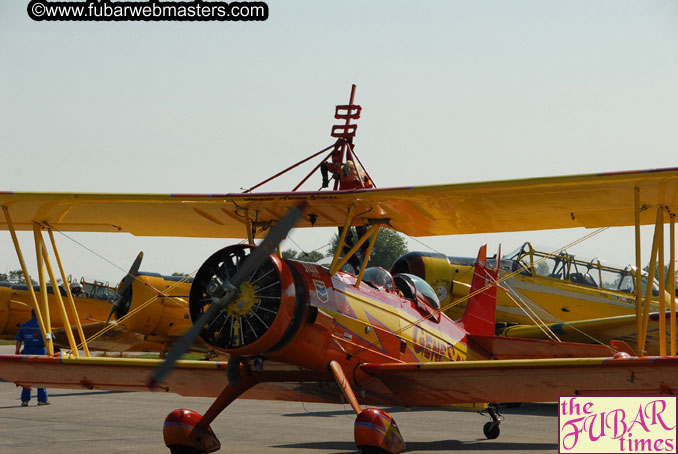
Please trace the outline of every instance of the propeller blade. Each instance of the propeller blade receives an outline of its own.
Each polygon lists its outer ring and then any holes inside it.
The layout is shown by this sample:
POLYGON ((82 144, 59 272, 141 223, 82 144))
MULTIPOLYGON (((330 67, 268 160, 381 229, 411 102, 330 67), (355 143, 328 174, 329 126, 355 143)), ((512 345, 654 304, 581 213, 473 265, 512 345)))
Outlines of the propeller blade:
POLYGON ((126 294, 131 286, 139 270, 141 262, 143 258, 143 251, 141 251, 134 261, 127 274, 123 278, 117 292, 117 296, 111 301, 112 305, 111 310, 105 324, 108 324, 112 316, 127 296, 126 294))
POLYGON ((165 361, 152 372, 149 386, 163 381, 174 368, 177 361, 182 355, 186 353, 193 344, 208 321, 214 317, 230 303, 233 298, 237 296, 240 284, 262 263, 266 260, 300 219, 308 206, 307 202, 303 201, 294 206, 274 225, 260 245, 250 254, 234 276, 230 280, 225 282, 213 292, 212 302, 207 310, 200 317, 187 333, 174 343, 173 348, 166 357, 165 361))

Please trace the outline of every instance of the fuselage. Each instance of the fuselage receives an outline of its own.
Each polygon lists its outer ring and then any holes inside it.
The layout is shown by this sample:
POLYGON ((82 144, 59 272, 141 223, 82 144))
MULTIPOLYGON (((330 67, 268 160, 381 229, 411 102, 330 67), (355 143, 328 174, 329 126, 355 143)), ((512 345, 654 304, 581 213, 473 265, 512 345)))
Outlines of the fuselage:
MULTIPOLYGON (((256 329, 255 317, 246 312, 236 313, 236 308, 244 306, 247 300, 235 300, 224 312, 233 313, 237 328, 227 319, 221 328, 213 328, 215 332, 230 332, 238 338, 236 345, 222 350, 234 356, 259 358, 264 369, 301 369, 326 377, 326 384, 304 384, 305 393, 336 395, 334 384, 328 369, 329 362, 334 361, 340 364, 350 383, 364 402, 387 404, 400 404, 382 384, 361 372, 358 366, 364 363, 432 362, 488 359, 483 354, 470 348, 463 325, 413 299, 406 298, 396 289, 391 290, 365 282, 355 285, 357 279, 354 275, 340 271, 331 277, 328 269, 317 264, 285 260, 272 256, 281 276, 280 292, 283 301, 278 310, 278 317, 291 312, 285 310, 286 298, 294 299, 301 314, 291 316, 286 324, 294 330, 275 341, 276 347, 265 351, 252 350, 257 342, 267 342, 265 333, 247 345, 242 345, 239 339, 250 339, 247 329, 238 334, 244 325, 256 329), (288 273, 295 278, 285 277, 288 273)), ((261 301, 251 303, 251 313, 255 314, 261 301)), ((267 288, 266 284, 254 284, 255 294, 258 288, 267 288)), ((197 297, 191 293, 191 307, 197 297)), ((267 323, 272 331, 276 323, 267 323)), ((251 282, 259 281, 255 275, 251 282)))

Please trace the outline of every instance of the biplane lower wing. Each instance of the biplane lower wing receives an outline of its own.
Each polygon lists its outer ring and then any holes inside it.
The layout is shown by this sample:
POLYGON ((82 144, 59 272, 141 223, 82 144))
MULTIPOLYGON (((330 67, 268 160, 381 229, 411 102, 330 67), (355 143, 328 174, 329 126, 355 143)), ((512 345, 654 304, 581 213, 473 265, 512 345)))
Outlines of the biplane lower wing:
MULTIPOLYGON (((0 378, 20 385, 52 388, 127 391, 170 392, 184 396, 203 397, 216 397, 227 385, 227 363, 215 361, 179 361, 175 370, 163 383, 149 386, 151 372, 164 361, 151 359, 105 358, 79 358, 20 355, 0 355, 0 378)), ((255 378, 259 384, 245 393, 242 398, 254 399, 294 401, 299 400, 300 391, 292 386, 280 386, 276 384, 312 382, 331 380, 330 374, 322 375, 296 370, 280 370, 267 372, 254 372, 255 378)), ((304 394, 304 400, 308 402, 334 402, 334 400, 321 398, 317 395, 304 394)))
MULTIPOLYGON (((465 362, 363 364, 360 368, 364 373, 381 381, 391 392, 393 401, 409 406, 439 406, 454 403, 555 401, 560 395, 672 394, 678 391, 678 358, 659 357, 613 359, 609 358, 471 361, 465 362)), ((22 385, 61 388, 170 392, 186 396, 215 397, 227 386, 226 362, 178 361, 177 367, 165 382, 149 387, 150 372, 162 361, 155 360, 98 358, 68 358, 33 356, 1 355, 0 360, 0 378, 22 385)), ((292 370, 251 371, 258 385, 248 391, 243 398, 279 400, 300 400, 299 390, 276 385, 283 383, 321 382, 332 381, 329 371, 325 374, 296 369, 292 370)), ((334 401, 309 399, 310 395, 303 395, 305 401, 334 401)))
POLYGON ((561 395, 640 395, 675 394, 678 390, 678 357, 648 357, 619 359, 606 358, 478 361, 410 364, 406 363, 376 364, 365 364, 360 367, 363 372, 378 379, 393 393, 394 397, 405 405, 436 406, 442 403, 501 402, 544 402, 557 401, 561 395))

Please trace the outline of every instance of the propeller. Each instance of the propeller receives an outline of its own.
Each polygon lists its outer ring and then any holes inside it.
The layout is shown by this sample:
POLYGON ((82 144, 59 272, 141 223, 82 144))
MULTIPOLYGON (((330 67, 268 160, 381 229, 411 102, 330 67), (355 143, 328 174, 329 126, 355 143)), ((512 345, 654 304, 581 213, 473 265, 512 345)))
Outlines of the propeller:
POLYGON ((138 254, 127 274, 123 277, 116 296, 111 301, 112 305, 111 310, 105 324, 108 324, 113 314, 129 304, 132 298, 131 289, 132 284, 139 270, 140 265, 143 258, 143 251, 138 254))
POLYGON ((163 381, 174 368, 177 361, 192 345, 206 325, 208 320, 212 320, 219 312, 226 308, 231 301, 238 295, 241 283, 245 281, 249 275, 265 261, 301 218, 308 205, 304 200, 291 207, 288 211, 271 229, 260 245, 253 250, 232 278, 221 283, 213 282, 208 289, 212 301, 208 308, 185 334, 179 340, 175 342, 172 349, 166 357, 165 361, 152 372, 149 386, 163 381))

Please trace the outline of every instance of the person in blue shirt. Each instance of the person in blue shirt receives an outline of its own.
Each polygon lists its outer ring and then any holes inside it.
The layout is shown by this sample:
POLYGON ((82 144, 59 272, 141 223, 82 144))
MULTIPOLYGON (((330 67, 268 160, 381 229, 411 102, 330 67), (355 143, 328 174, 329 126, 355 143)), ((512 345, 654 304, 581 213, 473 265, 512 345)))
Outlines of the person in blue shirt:
MULTIPOLYGON (((46 355, 47 352, 36 315, 34 310, 31 311, 32 319, 22 324, 16 336, 17 340, 15 354, 21 354, 21 345, 24 344, 23 354, 28 355, 46 355)), ((21 406, 28 406, 31 396, 31 387, 23 387, 21 395, 21 406)), ((49 405, 48 396, 47 392, 45 388, 38 388, 38 405, 49 405)))

